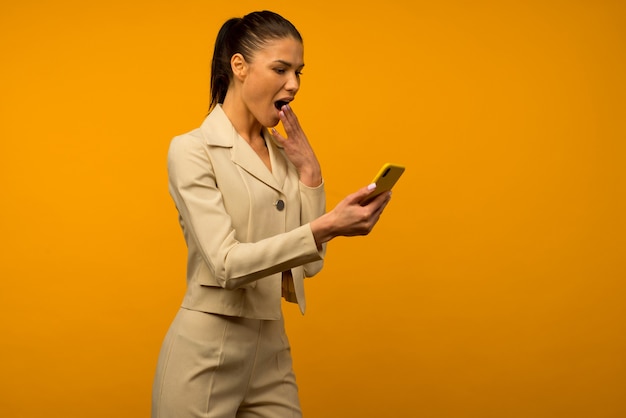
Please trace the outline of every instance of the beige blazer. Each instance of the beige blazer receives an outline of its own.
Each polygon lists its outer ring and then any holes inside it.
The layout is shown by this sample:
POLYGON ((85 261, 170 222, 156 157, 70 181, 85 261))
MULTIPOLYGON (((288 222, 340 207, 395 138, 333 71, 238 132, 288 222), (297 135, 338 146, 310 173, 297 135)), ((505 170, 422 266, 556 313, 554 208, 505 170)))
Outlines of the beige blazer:
POLYGON ((187 289, 182 306, 189 309, 226 315, 260 319, 279 319, 281 315, 281 293, 289 302, 297 302, 304 314, 305 304, 303 279, 318 273, 322 269, 325 246, 319 251, 313 237, 309 222, 323 214, 325 210, 325 194, 323 184, 315 188, 308 187, 301 183, 295 168, 286 158, 282 149, 264 132, 272 167, 271 173, 247 142, 239 136, 221 107, 217 106, 207 117, 200 128, 174 138, 171 143, 168 154, 169 189, 179 214, 179 219, 188 248, 187 289))

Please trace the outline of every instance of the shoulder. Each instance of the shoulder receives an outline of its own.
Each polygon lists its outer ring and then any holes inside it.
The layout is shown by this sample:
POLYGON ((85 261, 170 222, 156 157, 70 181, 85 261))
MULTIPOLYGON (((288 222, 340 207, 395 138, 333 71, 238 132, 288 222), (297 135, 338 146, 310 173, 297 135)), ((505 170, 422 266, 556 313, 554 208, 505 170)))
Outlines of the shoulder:
POLYGON ((176 136, 171 140, 167 156, 167 167, 170 180, 176 183, 191 181, 210 174, 212 170, 211 158, 209 156, 206 144, 200 129, 198 128, 184 134, 176 136))
POLYGON ((177 136, 173 138, 170 144, 170 153, 182 152, 193 150, 202 149, 208 146, 217 146, 230 147, 233 143, 233 138, 236 134, 232 125, 219 104, 205 118, 199 127, 188 132, 177 136))
POLYGON ((199 153, 203 153, 204 141, 199 128, 184 134, 176 136, 170 142, 168 153, 168 160, 174 160, 185 159, 199 153))

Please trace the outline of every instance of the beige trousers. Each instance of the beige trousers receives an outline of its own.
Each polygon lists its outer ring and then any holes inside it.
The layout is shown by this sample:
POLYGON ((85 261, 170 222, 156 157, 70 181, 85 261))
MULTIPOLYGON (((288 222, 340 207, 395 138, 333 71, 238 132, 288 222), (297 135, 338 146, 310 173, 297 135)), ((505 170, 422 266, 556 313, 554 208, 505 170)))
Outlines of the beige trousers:
POLYGON ((165 338, 160 354, 153 386, 152 403, 152 418, 301 418, 301 412, 288 340, 285 333, 283 320, 269 321, 209 314, 180 308, 165 338))

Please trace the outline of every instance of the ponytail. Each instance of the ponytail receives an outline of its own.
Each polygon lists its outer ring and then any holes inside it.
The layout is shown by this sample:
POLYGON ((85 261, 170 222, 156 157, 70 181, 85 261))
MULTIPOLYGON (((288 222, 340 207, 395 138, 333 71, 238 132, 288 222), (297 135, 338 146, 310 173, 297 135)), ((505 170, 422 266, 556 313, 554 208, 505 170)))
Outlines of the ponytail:
POLYGON ((233 54, 230 55, 231 45, 227 45, 228 41, 232 41, 232 37, 227 36, 231 28, 241 22, 242 18, 232 18, 225 22, 218 33, 214 48, 214 52, 212 61, 210 86, 211 98, 209 110, 211 110, 218 104, 223 103, 232 75, 232 70, 230 66, 230 60, 233 54))
POLYGON ((223 103, 233 76, 230 60, 234 54, 241 53, 246 61, 251 62, 255 52, 260 49, 271 40, 292 37, 302 43, 302 37, 293 24, 281 16, 271 11, 252 12, 242 18, 231 18, 224 23, 218 33, 214 48, 214 52, 212 60, 210 85, 211 97, 209 111, 219 104, 223 103))

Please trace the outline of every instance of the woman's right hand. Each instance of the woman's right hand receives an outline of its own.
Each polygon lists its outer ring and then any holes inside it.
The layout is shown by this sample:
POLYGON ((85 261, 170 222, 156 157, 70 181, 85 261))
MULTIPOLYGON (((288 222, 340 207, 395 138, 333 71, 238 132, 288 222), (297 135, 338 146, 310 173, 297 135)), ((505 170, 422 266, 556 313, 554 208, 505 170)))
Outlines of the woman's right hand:
POLYGON ((375 185, 372 184, 357 191, 347 196, 341 201, 330 211, 311 222, 311 228, 317 244, 320 245, 338 236, 356 236, 369 234, 380 218, 383 211, 391 198, 391 192, 386 192, 379 195, 366 205, 360 203, 373 192, 375 185))
POLYGON ((283 137, 274 127, 270 131, 276 141, 282 146, 287 157, 295 166, 299 174, 301 182, 309 187, 316 187, 320 185, 322 181, 321 168, 316 156, 293 110, 290 105, 284 105, 280 111, 279 116, 288 137, 283 137))

